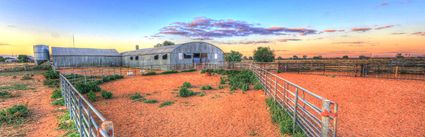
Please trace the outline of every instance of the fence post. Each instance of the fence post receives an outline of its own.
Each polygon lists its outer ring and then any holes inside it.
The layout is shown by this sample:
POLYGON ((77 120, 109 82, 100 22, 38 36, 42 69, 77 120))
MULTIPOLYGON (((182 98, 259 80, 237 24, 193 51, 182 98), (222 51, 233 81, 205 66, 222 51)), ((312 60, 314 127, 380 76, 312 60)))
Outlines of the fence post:
MULTIPOLYGON (((330 119, 328 115, 324 115, 322 114, 322 130, 321 128, 322 133, 321 136, 324 137, 328 136, 329 128, 329 121, 330 119)), ((322 111, 322 113, 325 113, 325 114, 330 112, 330 100, 323 100, 322 111)))
POLYGON ((277 88, 277 78, 275 75, 275 78, 274 85, 275 83, 274 87, 275 85, 274 93, 273 97, 276 102, 277 88))
POLYGON ((269 92, 268 88, 267 75, 266 71, 264 70, 263 69, 265 80, 264 79, 265 85, 264 83, 266 90, 265 94, 268 95, 269 95, 268 91, 269 92))
POLYGON ((395 78, 399 77, 398 76, 399 68, 398 64, 395 69, 395 78))
POLYGON ((78 103, 79 112, 78 117, 79 119, 77 123, 81 124, 78 126, 80 126, 79 130, 80 128, 80 136, 85 136, 83 127, 83 111, 82 104, 83 106, 82 101, 82 100, 80 97, 78 103))
POLYGON ((293 126, 293 134, 295 134, 296 125, 297 121, 297 113, 298 99, 298 88, 296 88, 295 93, 295 101, 294 105, 295 103, 294 107, 294 111, 293 126))

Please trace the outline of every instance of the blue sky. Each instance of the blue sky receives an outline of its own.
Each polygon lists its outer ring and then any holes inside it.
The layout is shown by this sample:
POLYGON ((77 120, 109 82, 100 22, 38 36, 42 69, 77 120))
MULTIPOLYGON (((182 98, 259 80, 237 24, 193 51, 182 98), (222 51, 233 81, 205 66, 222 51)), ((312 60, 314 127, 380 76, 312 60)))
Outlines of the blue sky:
MULTIPOLYGON (((230 19, 248 23, 257 27, 269 28, 275 26, 289 28, 299 28, 312 29, 318 32, 329 29, 338 30, 349 30, 353 28, 374 28, 393 24, 391 33, 408 33, 423 32, 425 24, 425 1, 419 0, 395 0, 391 1, 379 0, 357 0, 353 1, 317 0, 258 1, 218 0, 211 1, 203 0, 165 1, 159 0, 153 1, 118 1, 74 0, 70 1, 60 0, 0 0, 0 29, 18 33, 15 37, 10 39, 0 38, 0 44, 5 43, 9 45, 24 48, 24 44, 46 43, 56 45, 70 45, 69 40, 63 40, 64 38, 69 39, 74 35, 85 46, 102 47, 102 42, 107 41, 120 45, 119 50, 128 50, 135 44, 139 44, 143 47, 147 47, 164 40, 172 40, 178 43, 194 40, 191 36, 173 35, 163 35, 159 38, 146 37, 160 33, 163 28, 175 22, 190 22, 202 17, 217 21, 230 19), (31 42, 24 43, 12 41, 20 35, 25 35, 32 38, 31 42), (42 36, 32 36, 38 34, 42 36)), ((250 40, 271 40, 281 38, 295 38, 273 35, 254 34, 247 36, 229 36, 211 39, 212 42, 222 42, 250 40)), ((236 50, 242 48, 237 45, 226 44, 223 48, 236 50)), ((364 38, 357 38, 356 41, 363 41, 371 39, 371 34, 365 34, 364 38)), ((309 38, 314 36, 303 36, 296 36, 296 38, 309 38)), ((112 48, 112 45, 104 44, 104 48, 112 48)), ((414 47, 418 47, 417 43, 414 47)))

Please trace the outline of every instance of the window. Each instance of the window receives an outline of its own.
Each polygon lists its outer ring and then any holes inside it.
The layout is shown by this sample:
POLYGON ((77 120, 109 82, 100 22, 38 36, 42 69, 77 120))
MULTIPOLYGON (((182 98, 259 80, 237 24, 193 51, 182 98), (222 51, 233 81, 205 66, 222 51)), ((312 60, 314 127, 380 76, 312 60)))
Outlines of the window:
POLYGON ((166 54, 162 56, 162 59, 165 60, 168 58, 168 55, 166 54))
POLYGON ((154 60, 158 60, 159 59, 159 55, 155 55, 154 58, 154 60))
POLYGON ((178 53, 179 60, 182 60, 183 58, 183 53, 178 53))
POLYGON ((184 55, 184 59, 191 59, 192 57, 192 55, 188 54, 184 54, 183 57, 184 55))
POLYGON ((133 60, 133 56, 130 56, 130 60, 133 60))
POLYGON ((135 60, 139 60, 139 56, 135 56, 135 60))

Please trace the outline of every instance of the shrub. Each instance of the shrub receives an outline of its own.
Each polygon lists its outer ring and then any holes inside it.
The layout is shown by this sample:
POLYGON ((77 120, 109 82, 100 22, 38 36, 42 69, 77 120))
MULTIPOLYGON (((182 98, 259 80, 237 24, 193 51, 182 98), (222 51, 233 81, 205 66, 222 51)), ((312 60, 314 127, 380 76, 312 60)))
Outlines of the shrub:
POLYGON ((206 95, 207 94, 203 91, 202 90, 199 94, 200 97, 201 95, 201 97, 206 95))
POLYGON ((218 88, 220 89, 224 89, 224 86, 223 85, 219 85, 218 88))
POLYGON ((197 70, 195 69, 191 69, 187 70, 183 70, 180 72, 193 72, 197 70))
POLYGON ((23 80, 29 80, 34 79, 32 77, 34 76, 31 74, 24 74, 24 76, 20 79, 23 80))
POLYGON ((245 91, 249 90, 249 85, 245 83, 246 84, 242 84, 241 88, 242 92, 247 92, 245 91))
POLYGON ((104 99, 111 99, 113 95, 113 93, 108 91, 103 91, 102 90, 101 95, 104 99))
POLYGON ((153 99, 151 100, 148 99, 143 101, 144 103, 153 104, 158 102, 158 101, 153 99))
POLYGON ((60 83, 58 79, 45 79, 43 82, 43 84, 47 86, 52 88, 55 87, 59 87, 59 83, 60 83))
POLYGON ((275 72, 280 73, 282 73, 284 71, 280 69, 276 69, 278 70, 275 72))
POLYGON ((4 91, 0 91, 0 98, 9 98, 14 96, 9 92, 5 91, 4 91))
POLYGON ((279 126, 281 133, 284 134, 292 135, 292 134, 295 130, 295 133, 294 135, 303 135, 302 130, 298 129, 297 128, 300 128, 297 126, 296 128, 296 129, 293 129, 293 122, 291 117, 286 111, 286 110, 281 107, 280 104, 275 101, 271 98, 267 98, 266 100, 266 104, 268 105, 270 109, 269 110, 271 114, 272 120, 273 123, 277 123, 279 126))
POLYGON ((52 93, 51 98, 54 99, 61 98, 62 97, 61 90, 59 89, 55 89, 52 93))
POLYGON ((147 76, 152 75, 156 75, 156 72, 152 71, 150 71, 144 74, 141 75, 147 76))
POLYGON ((80 82, 75 85, 75 87, 80 93, 84 94, 89 92, 92 91, 94 92, 101 91, 101 89, 98 85, 99 82, 97 81, 89 81, 85 82, 80 82))
POLYGON ((62 98, 58 99, 57 99, 52 102, 52 105, 64 106, 65 104, 64 99, 62 98))
POLYGON ((113 75, 105 76, 102 78, 102 82, 107 82, 119 79, 122 79, 124 77, 121 75, 115 74, 113 75))
POLYGON ((213 88, 209 85, 205 86, 203 86, 202 85, 201 90, 212 90, 213 88))
POLYGON ((18 124, 22 123, 25 119, 27 117, 30 115, 30 111, 28 110, 27 106, 23 105, 14 105, 14 106, 1 110, 0 111, 0 126, 2 123, 11 124, 18 124))
POLYGON ((167 106, 169 106, 175 103, 172 101, 167 101, 162 103, 161 103, 159 107, 161 108, 167 106))
POLYGON ((179 96, 182 97, 187 97, 195 95, 195 92, 192 91, 187 88, 183 87, 181 87, 179 91, 179 96))
POLYGON ((144 100, 144 98, 140 93, 136 92, 136 93, 130 96, 130 99, 134 101, 139 101, 144 100))
POLYGON ((226 81, 224 77, 220 77, 220 84, 226 84, 226 81))
POLYGON ((55 71, 51 68, 42 75, 44 75, 46 79, 58 79, 59 77, 59 72, 55 71))
POLYGON ((187 82, 184 82, 182 86, 180 87, 185 88, 191 88, 192 87, 191 83, 187 82))
POLYGON ((254 89, 257 90, 262 90, 263 88, 263 86, 258 82, 254 85, 254 89))
POLYGON ((96 102, 96 95, 93 91, 89 91, 91 92, 88 92, 87 96, 89 100, 94 102, 95 100, 96 102))
POLYGON ((170 70, 166 71, 160 73, 162 74, 166 74, 179 73, 175 70, 170 70))

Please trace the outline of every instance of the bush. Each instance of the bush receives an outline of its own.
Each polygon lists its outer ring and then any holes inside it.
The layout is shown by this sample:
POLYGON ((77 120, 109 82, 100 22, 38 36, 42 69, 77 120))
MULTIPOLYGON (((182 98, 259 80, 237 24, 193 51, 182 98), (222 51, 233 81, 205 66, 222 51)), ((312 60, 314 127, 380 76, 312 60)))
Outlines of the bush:
POLYGON ((266 104, 268 105, 270 109, 269 110, 271 114, 272 120, 273 123, 277 123, 279 126, 280 130, 282 134, 292 135, 292 134, 295 130, 295 135, 299 136, 300 135, 305 135, 301 132, 303 131, 297 128, 300 128, 297 126, 296 128, 298 129, 293 129, 293 122, 291 117, 286 111, 286 110, 281 107, 280 104, 275 101, 271 98, 267 98, 266 100, 266 104))
POLYGON ((249 90, 249 85, 247 84, 242 84, 241 88, 242 92, 247 92, 245 91, 249 90))
POLYGON ((121 75, 115 74, 113 75, 105 76, 102 78, 102 82, 107 82, 119 79, 122 79, 124 77, 121 75))
POLYGON ((4 91, 0 91, 0 98, 9 98, 14 96, 9 92, 5 91, 4 91))
POLYGON ((140 101, 145 99, 143 98, 145 97, 141 96, 141 94, 137 92, 137 93, 134 94, 130 96, 130 99, 134 101, 140 101))
POLYGON ((34 79, 32 77, 34 76, 31 74, 24 74, 24 76, 20 79, 23 80, 29 80, 34 79))
POLYGON ((62 98, 61 90, 59 89, 55 89, 52 93, 51 98, 53 99, 62 98))
POLYGON ((2 123, 11 124, 18 124, 22 123, 25 119, 27 117, 30 115, 30 111, 28 110, 27 106, 23 105, 14 105, 14 106, 1 110, 0 111, 0 126, 2 123))
POLYGON ((187 82, 184 82, 182 86, 180 87, 185 88, 191 88, 192 87, 191 83, 187 82))
POLYGON ((263 88, 263 86, 258 82, 254 85, 254 89, 257 90, 262 90, 263 88))
POLYGON ((89 81, 85 82, 80 82, 75 85, 75 87, 79 92, 83 94, 87 93, 91 91, 96 92, 101 91, 101 88, 98 86, 99 82, 97 81, 89 81))
POLYGON ((226 81, 224 77, 220 77, 220 84, 226 84, 226 81))
POLYGON ((63 106, 65 105, 64 99, 62 98, 58 99, 57 99, 52 102, 52 105, 56 105, 63 106))
POLYGON ((220 89, 224 89, 224 86, 223 85, 219 85, 218 88, 220 89))
POLYGON ((193 72, 197 70, 195 69, 191 69, 187 70, 183 70, 180 72, 193 72))
POLYGON ((195 92, 192 91, 187 88, 183 87, 181 87, 179 91, 179 96, 182 97, 187 97, 195 95, 195 92))
POLYGON ((167 106, 169 106, 175 103, 171 101, 167 101, 162 103, 161 103, 159 107, 161 108, 167 106))
POLYGON ((42 75, 44 75, 46 79, 59 79, 59 72, 55 71, 51 68, 42 75))
POLYGON ((201 97, 206 95, 207 94, 203 91, 202 90, 199 94, 200 97, 201 95, 201 97))
POLYGON ((201 90, 212 90, 213 88, 209 85, 205 86, 203 86, 202 85, 201 90))
POLYGON ((113 93, 108 91, 103 91, 102 90, 101 95, 104 99, 111 99, 113 95, 113 93))
POLYGON ((152 75, 156 75, 156 72, 152 71, 150 71, 144 74, 141 75, 147 76, 152 75))
POLYGON ((93 91, 89 91, 91 92, 88 92, 87 96, 90 101, 95 102, 96 100, 96 95, 93 91))
POLYGON ((148 99, 143 101, 144 103, 153 104, 158 102, 158 101, 153 99, 151 100, 148 99))
POLYGON ((179 73, 175 70, 170 70, 166 71, 160 73, 162 74, 166 74, 179 73))
POLYGON ((59 82, 60 84, 59 79, 45 79, 43 82, 43 84, 47 86, 52 88, 57 87, 59 87, 59 82))
POLYGON ((275 72, 280 73, 284 72, 282 71, 284 70, 279 69, 275 72))

